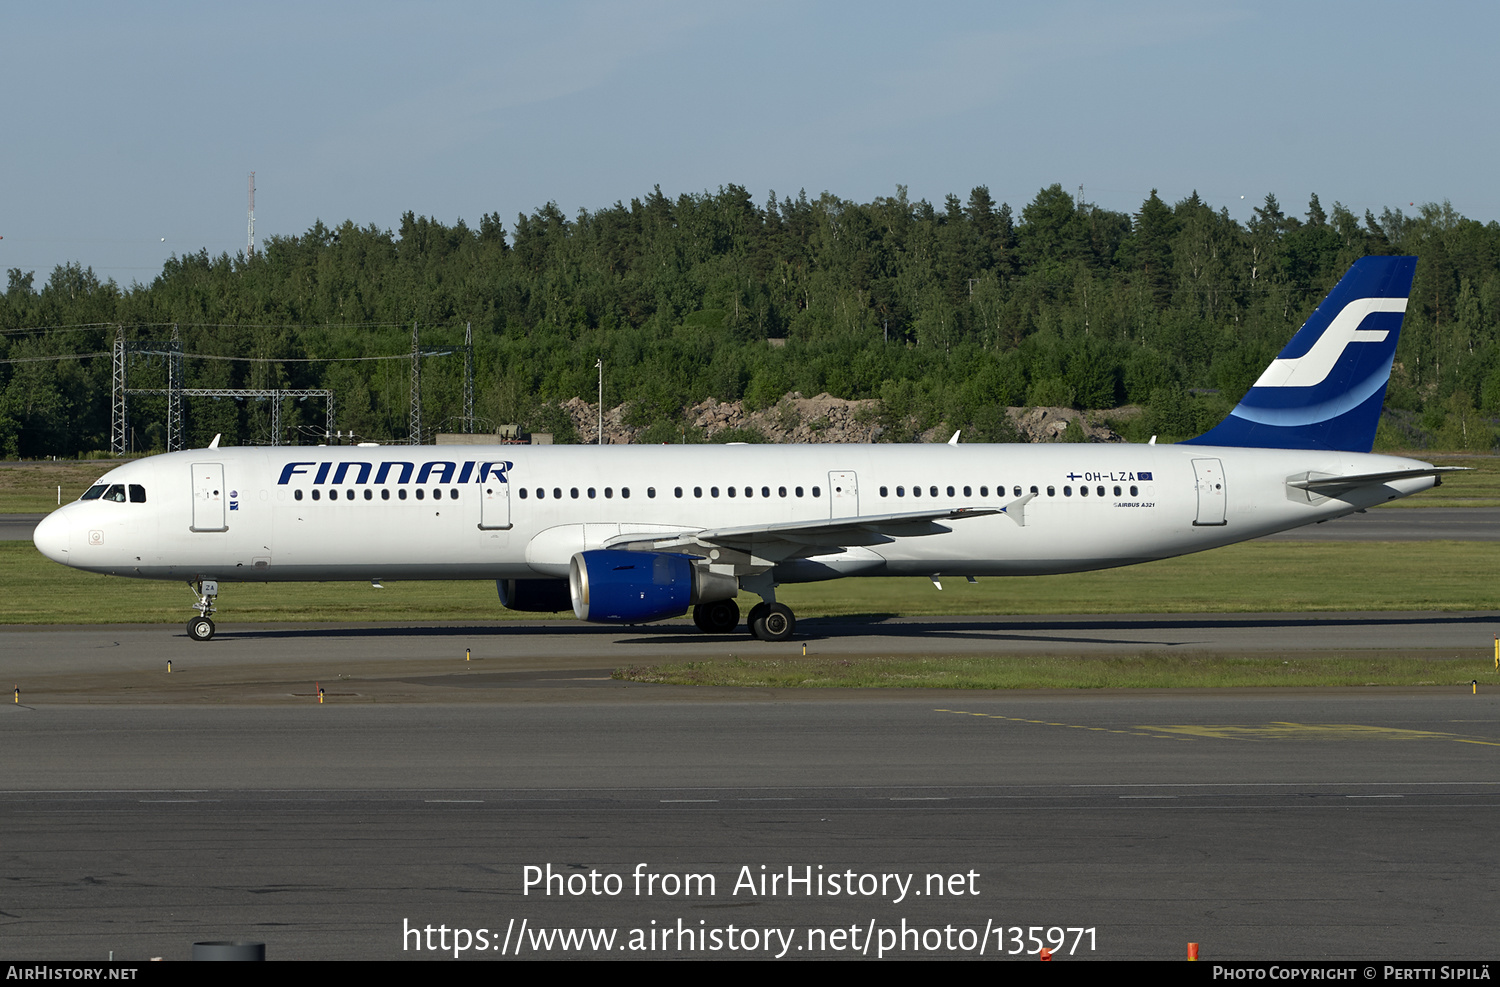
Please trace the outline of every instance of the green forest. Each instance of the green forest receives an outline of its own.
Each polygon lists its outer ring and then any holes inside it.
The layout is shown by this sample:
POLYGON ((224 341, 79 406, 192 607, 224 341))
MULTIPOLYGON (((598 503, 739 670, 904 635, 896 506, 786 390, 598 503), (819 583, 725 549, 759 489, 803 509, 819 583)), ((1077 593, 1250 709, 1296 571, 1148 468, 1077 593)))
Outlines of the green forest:
MULTIPOLYGON (((973 441, 1016 441, 1006 407, 1140 408, 1113 421, 1127 439, 1173 441, 1205 431, 1230 409, 1354 260, 1368 254, 1413 254, 1420 258, 1376 449, 1490 450, 1500 417, 1500 224, 1466 219, 1445 203, 1359 215, 1311 195, 1300 214, 1268 195, 1244 225, 1192 195, 1170 204, 1153 191, 1134 214, 1103 209, 1052 184, 1016 213, 982 186, 937 204, 897 194, 866 203, 802 194, 756 202, 745 188, 731 185, 703 194, 648 195, 570 217, 550 203, 506 226, 495 213, 449 225, 407 212, 395 229, 317 223, 301 236, 269 237, 255 254, 174 256, 148 285, 101 282, 85 264, 59 265, 41 285, 33 273, 11 268, 0 308, 0 454, 7 458, 98 454, 111 448, 111 346, 121 330, 130 341, 181 339, 187 388, 328 388, 337 396, 337 427, 368 441, 407 442, 413 323, 426 350, 461 344, 472 329, 479 430, 510 422, 572 442, 581 438, 557 404, 574 397, 596 401, 596 359, 605 362, 604 404, 621 406, 648 441, 691 441, 684 409, 709 397, 766 409, 790 392, 878 400, 883 441, 910 441, 939 423, 973 441)), ((193 398, 185 403, 186 444, 270 444, 271 416, 264 402, 193 398)), ((432 356, 422 362, 423 433, 462 430, 464 359, 432 356)), ((131 401, 132 446, 144 451, 164 448, 165 398, 139 395, 131 401)), ((324 413, 316 401, 285 402, 281 443, 314 442, 324 413)), ((166 363, 142 356, 131 363, 130 387, 165 387, 166 363)))

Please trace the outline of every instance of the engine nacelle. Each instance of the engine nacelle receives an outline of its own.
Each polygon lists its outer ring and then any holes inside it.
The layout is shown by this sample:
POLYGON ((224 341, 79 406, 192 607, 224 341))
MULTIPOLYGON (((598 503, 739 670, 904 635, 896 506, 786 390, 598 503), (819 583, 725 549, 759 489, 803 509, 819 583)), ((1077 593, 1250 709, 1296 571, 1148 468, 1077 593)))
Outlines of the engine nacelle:
POLYGON ((500 602, 507 609, 526 612, 558 612, 568 610, 572 606, 568 582, 561 579, 504 579, 496 581, 500 602))
POLYGON ((737 594, 738 586, 735 576, 712 572, 689 556, 670 553, 652 553, 602 549, 575 554, 570 563, 569 586, 573 609, 579 619, 592 622, 615 623, 644 623, 682 615, 691 605, 732 598, 737 594))

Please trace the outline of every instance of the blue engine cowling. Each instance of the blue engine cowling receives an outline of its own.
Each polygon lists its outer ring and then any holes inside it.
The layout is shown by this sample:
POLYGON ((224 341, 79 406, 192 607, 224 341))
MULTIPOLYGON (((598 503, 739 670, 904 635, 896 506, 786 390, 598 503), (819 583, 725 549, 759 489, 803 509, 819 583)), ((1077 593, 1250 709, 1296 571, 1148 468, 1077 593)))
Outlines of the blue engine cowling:
POLYGON ((602 549, 575 554, 570 563, 569 586, 574 611, 580 620, 609 623, 644 623, 681 615, 693 604, 734 597, 738 583, 732 576, 710 573, 688 556, 669 553, 652 553, 602 549))

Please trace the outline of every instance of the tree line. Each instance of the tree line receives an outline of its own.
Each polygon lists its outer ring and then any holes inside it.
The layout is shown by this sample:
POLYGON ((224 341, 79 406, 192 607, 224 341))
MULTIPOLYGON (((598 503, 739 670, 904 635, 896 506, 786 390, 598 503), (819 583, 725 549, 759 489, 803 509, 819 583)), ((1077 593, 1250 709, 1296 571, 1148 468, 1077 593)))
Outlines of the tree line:
MULTIPOLYGON (((1134 214, 1103 209, 1052 184, 1016 213, 982 186, 935 204, 897 192, 863 204, 828 194, 754 200, 746 188, 730 185, 703 194, 648 195, 570 217, 550 202, 506 228, 497 214, 483 214, 476 228, 405 213, 396 229, 318 222, 302 236, 269 237, 255 255, 174 255, 150 284, 102 282, 82 263, 62 264, 39 286, 33 273, 11 268, 0 311, 0 411, 0 453, 12 458, 86 453, 110 448, 110 358, 32 359, 108 352, 120 327, 134 341, 180 337, 186 360, 187 387, 332 389, 338 397, 338 428, 377 442, 407 438, 410 364, 389 358, 409 351, 414 322, 426 349, 455 345, 473 330, 478 417, 576 438, 556 405, 572 397, 596 400, 596 359, 606 367, 604 400, 653 437, 682 436, 684 408, 709 397, 767 408, 789 392, 880 399, 885 440, 907 441, 940 422, 976 441, 1015 439, 1006 406, 1069 406, 1101 412, 1131 404, 1142 410, 1115 423, 1129 438, 1171 441, 1202 432, 1225 415, 1355 258, 1372 254, 1414 254, 1420 258, 1378 441, 1384 447, 1492 448, 1500 401, 1500 226, 1461 217, 1446 203, 1358 216, 1337 201, 1326 211, 1316 194, 1293 216, 1270 194, 1243 224, 1192 195, 1170 205, 1153 191, 1134 214)), ((194 399, 186 416, 188 442, 270 443, 270 413, 263 403, 194 399)), ((423 362, 423 419, 429 430, 461 430, 463 360, 430 357, 423 362)), ((164 399, 140 396, 132 401, 132 443, 145 451, 163 446, 164 399)), ((282 441, 313 441, 323 410, 289 401, 282 441)), ((131 387, 165 386, 165 361, 143 357, 132 362, 131 387)))

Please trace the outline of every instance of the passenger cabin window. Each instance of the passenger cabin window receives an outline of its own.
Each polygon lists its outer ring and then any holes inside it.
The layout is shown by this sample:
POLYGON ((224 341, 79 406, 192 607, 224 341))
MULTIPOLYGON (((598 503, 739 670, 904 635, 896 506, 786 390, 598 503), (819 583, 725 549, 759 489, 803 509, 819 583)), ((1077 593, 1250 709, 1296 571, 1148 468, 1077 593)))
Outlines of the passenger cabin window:
POLYGON ((294 492, 294 499, 298 501, 303 500, 303 491, 300 489, 296 489, 294 492))

